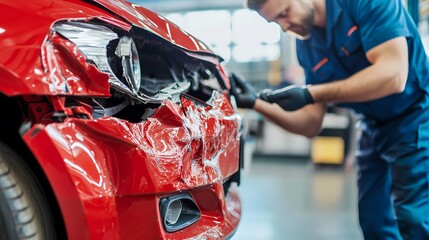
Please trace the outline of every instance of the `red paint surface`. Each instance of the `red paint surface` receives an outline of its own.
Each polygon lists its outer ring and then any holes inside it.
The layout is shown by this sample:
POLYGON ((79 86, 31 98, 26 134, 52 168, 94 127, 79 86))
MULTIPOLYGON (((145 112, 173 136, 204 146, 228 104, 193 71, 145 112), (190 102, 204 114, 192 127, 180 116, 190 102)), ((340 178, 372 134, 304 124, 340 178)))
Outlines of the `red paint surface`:
MULTIPOLYGON (((137 124, 113 117, 106 117, 95 120, 91 118, 92 109, 84 104, 73 107, 65 107, 66 97, 110 97, 108 76, 87 62, 82 54, 73 43, 49 31, 55 21, 78 20, 88 21, 96 19, 128 31, 132 25, 143 28, 186 50, 212 54, 206 46, 171 23, 149 10, 121 1, 96 1, 111 10, 106 10, 88 2, 75 0, 63 1, 46 0, 30 1, 17 0, 0 2, 0 92, 9 96, 21 96, 26 105, 29 117, 33 124, 23 138, 45 173, 53 189, 61 210, 69 239, 184 239, 188 238, 203 239, 214 239, 225 238, 237 228, 241 213, 241 205, 234 187, 225 199, 222 184, 224 180, 239 170, 239 130, 240 119, 232 107, 226 93, 218 93, 209 104, 184 95, 179 102, 165 101, 151 117, 137 124), (178 192, 190 192, 201 212, 201 219, 193 225, 174 233, 166 233, 161 223, 159 212, 159 199, 178 192), (53 112, 63 112, 66 118, 64 122, 53 123, 53 112), (87 120, 76 117, 85 115, 87 120)), ((217 63, 220 74, 228 87, 229 83, 226 71, 217 63)))

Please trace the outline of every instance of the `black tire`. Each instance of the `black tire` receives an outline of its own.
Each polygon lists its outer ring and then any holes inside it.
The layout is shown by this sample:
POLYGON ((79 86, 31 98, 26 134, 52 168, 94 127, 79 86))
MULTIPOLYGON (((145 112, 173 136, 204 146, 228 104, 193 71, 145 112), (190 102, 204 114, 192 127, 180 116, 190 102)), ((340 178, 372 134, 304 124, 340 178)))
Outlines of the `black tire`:
POLYGON ((0 240, 16 240, 20 239, 39 240, 49 240, 56 239, 52 215, 47 201, 40 185, 30 169, 20 157, 13 150, 0 141, 0 235, 0 240))

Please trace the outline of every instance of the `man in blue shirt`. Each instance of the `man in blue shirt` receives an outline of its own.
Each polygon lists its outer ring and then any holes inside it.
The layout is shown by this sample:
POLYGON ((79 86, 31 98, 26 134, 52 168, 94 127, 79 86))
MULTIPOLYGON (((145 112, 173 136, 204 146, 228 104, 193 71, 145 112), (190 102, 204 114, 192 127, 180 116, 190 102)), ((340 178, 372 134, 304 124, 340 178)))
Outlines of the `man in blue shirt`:
POLYGON ((319 134, 327 103, 351 109, 364 116, 362 123, 362 133, 357 159, 359 170, 358 186, 359 192, 359 220, 365 239, 371 240, 384 239, 407 239, 418 240, 429 239, 429 61, 414 23, 402 5, 401 0, 247 0, 248 7, 256 11, 268 21, 278 23, 283 30, 297 36, 297 51, 298 59, 306 74, 307 86, 292 86, 277 90, 266 90, 257 95, 250 85, 235 75, 231 77, 231 93, 235 96, 238 107, 251 108, 259 112, 288 131, 312 137, 319 134))

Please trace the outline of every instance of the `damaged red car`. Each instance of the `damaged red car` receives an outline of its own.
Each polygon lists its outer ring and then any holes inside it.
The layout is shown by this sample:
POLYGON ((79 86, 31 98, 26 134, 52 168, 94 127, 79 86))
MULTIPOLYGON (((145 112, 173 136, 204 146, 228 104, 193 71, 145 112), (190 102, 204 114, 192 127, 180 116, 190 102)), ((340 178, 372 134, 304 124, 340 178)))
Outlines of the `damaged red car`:
POLYGON ((241 206, 237 189, 240 179, 242 148, 241 120, 228 92, 229 78, 222 64, 222 59, 201 42, 161 16, 142 7, 120 0, 60 0, 12 1, 0 0, 0 103, 2 115, 0 119, 0 239, 228 239, 236 231, 241 215, 241 206))

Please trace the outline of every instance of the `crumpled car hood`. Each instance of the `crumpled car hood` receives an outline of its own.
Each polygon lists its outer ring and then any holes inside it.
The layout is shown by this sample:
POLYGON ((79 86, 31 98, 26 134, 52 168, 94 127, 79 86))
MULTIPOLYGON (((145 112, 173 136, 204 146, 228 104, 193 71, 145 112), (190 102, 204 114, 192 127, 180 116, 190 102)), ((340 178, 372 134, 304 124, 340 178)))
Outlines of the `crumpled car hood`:
POLYGON ((191 51, 196 51, 209 53, 213 54, 213 52, 202 42, 182 30, 176 25, 163 17, 149 10, 137 5, 121 0, 91 0, 105 7, 127 20, 129 22, 135 25, 143 28, 149 31, 151 31, 178 46, 191 51))

